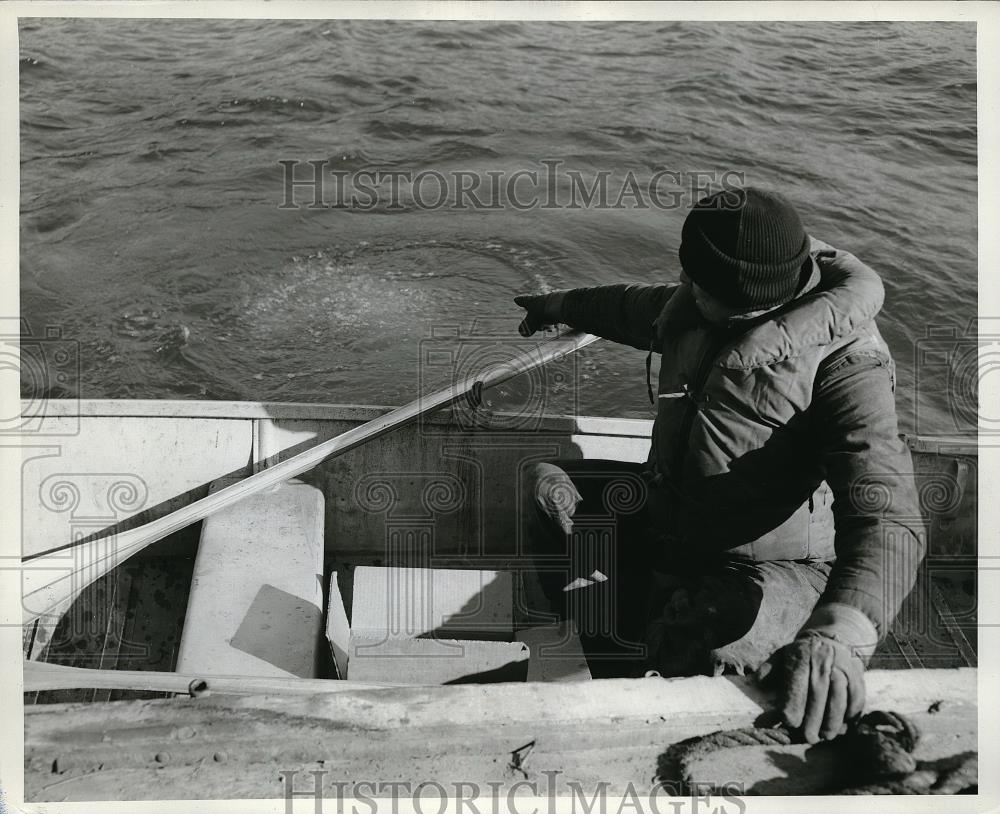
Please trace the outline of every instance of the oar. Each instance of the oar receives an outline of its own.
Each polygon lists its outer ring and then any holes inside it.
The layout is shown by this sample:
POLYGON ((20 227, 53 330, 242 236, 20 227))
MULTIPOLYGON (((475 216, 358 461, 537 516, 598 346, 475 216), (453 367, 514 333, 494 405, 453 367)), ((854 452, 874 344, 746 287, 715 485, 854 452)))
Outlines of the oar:
POLYGON ((386 433, 414 422, 420 417, 528 371, 574 352, 596 341, 598 337, 577 331, 567 331, 529 351, 517 355, 509 361, 489 368, 441 390, 425 396, 215 492, 150 523, 119 533, 62 547, 56 550, 22 558, 23 618, 25 624, 47 615, 55 615, 88 586, 129 557, 156 541, 237 502, 305 472, 330 458, 342 454, 386 433))
POLYGON ((398 690, 398 685, 336 680, 293 678, 198 675, 150 671, 104 670, 81 668, 25 660, 23 664, 24 672, 23 692, 75 689, 107 689, 169 692, 201 696, 211 693, 241 695, 269 694, 294 695, 393 688, 398 690))

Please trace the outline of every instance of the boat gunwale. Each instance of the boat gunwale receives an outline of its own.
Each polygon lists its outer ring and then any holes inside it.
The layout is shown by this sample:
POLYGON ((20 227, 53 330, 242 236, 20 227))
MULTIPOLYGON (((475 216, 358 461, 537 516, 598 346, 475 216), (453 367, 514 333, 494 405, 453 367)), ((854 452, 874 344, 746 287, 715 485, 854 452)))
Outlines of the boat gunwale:
MULTIPOLYGON (((21 415, 43 421, 48 418, 93 418, 108 417, 153 418, 311 420, 365 422, 386 414, 396 408, 391 406, 344 403, 316 403, 237 401, 99 399, 48 399, 40 411, 38 401, 21 400, 21 415)), ((539 416, 530 430, 501 426, 480 428, 487 432, 567 432, 577 434, 642 438, 651 436, 653 420, 598 416, 546 415, 539 416)), ((902 435, 911 450, 917 452, 963 455, 978 455, 978 437, 970 435, 902 435)), ((435 425, 453 425, 457 423, 449 412, 431 416, 423 416, 422 420, 435 425)), ((500 419, 517 416, 512 413, 483 409, 483 413, 500 419)), ((32 435, 45 435, 43 430, 32 435)))

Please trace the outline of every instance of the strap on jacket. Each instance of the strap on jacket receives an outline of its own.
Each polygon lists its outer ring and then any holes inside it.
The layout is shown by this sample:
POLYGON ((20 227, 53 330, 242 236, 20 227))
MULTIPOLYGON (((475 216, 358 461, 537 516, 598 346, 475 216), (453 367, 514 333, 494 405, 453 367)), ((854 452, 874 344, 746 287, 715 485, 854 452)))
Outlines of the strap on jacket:
POLYGON ((653 351, 656 340, 655 335, 650 344, 650 350, 649 350, 645 361, 647 390, 650 404, 655 406, 656 403, 651 382, 651 367, 653 351))

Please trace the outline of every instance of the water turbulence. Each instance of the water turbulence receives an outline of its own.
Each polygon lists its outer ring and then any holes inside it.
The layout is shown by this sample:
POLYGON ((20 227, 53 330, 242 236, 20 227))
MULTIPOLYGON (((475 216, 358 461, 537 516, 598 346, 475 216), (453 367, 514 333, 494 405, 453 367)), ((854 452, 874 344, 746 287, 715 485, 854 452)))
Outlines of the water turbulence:
POLYGON ((516 334, 521 311, 511 301, 517 291, 543 289, 548 285, 538 269, 545 258, 531 251, 491 241, 446 242, 430 240, 388 244, 358 243, 350 247, 332 247, 295 257, 272 273, 259 273, 245 279, 238 305, 228 317, 227 338, 255 347, 260 369, 252 374, 257 383, 270 390, 268 397, 286 400, 399 404, 488 364, 502 362, 537 342, 527 343, 516 334))

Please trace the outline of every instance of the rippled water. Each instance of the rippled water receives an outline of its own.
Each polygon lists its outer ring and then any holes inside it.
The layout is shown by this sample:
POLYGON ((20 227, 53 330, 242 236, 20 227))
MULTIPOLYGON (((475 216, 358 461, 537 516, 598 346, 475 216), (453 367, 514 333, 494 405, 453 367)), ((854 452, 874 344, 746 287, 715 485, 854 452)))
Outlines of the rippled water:
MULTIPOLYGON (((280 209, 284 192, 281 160, 328 160, 332 169, 512 173, 554 159, 589 178, 608 170, 613 190, 630 171, 642 182, 668 169, 686 190, 695 173, 742 172, 747 183, 779 188, 797 203, 810 232, 865 259, 886 279, 887 301, 880 323, 900 366, 899 405, 903 429, 914 430, 916 395, 920 394, 919 432, 955 430, 946 389, 924 390, 916 351, 930 324, 963 331, 976 312, 976 84, 974 27, 959 24, 413 23, 379 21, 30 20, 21 22, 21 312, 37 335, 52 325, 80 346, 81 376, 52 389, 55 394, 131 398, 201 398, 396 404, 411 400, 428 381, 427 339, 463 330, 516 339, 515 293, 608 282, 675 280, 680 229, 689 195, 681 208, 425 210, 406 202, 398 209, 280 209)), ((642 353, 600 342, 577 360, 578 408, 589 414, 648 416, 642 353)))

